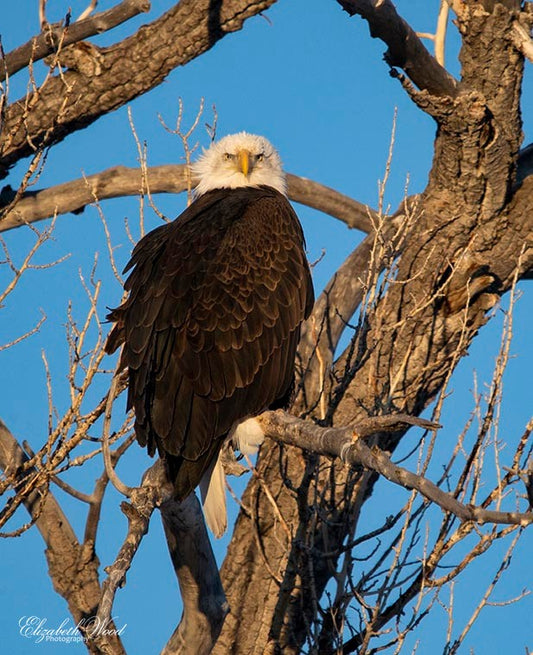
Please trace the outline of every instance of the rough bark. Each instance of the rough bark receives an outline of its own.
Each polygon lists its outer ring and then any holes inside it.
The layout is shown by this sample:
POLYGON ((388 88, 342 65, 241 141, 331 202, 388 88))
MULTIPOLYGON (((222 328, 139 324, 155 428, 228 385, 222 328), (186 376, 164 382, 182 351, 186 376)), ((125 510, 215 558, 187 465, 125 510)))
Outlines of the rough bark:
MULTIPOLYGON (((516 161, 521 140, 520 95, 524 56, 513 46, 512 30, 520 12, 520 2, 470 2, 458 25, 464 38, 461 54, 463 69, 457 91, 451 92, 442 86, 436 92, 426 83, 415 82, 423 91, 415 91, 406 78, 401 80, 415 103, 435 118, 437 129, 433 167, 397 264, 396 281, 365 319, 365 360, 356 362, 349 350, 337 361, 337 374, 349 371, 345 391, 332 418, 333 425, 351 425, 367 416, 397 411, 417 416, 434 399, 449 374, 487 318, 487 312, 512 285, 515 274, 522 275, 533 265, 531 177, 515 190, 516 161)), ((336 559, 319 556, 352 534, 365 499, 371 492, 376 476, 365 472, 350 474, 337 462, 329 464, 311 454, 306 455, 291 448, 268 444, 262 452, 257 475, 250 483, 242 500, 247 512, 241 511, 222 571, 223 582, 232 608, 214 653, 298 653, 309 636, 311 623, 317 618, 317 602, 335 570, 336 559), (319 513, 314 511, 312 500, 318 496, 322 501, 319 513), (253 634, 245 627, 253 624, 261 627, 253 634)), ((343 3, 368 12, 369 23, 377 18, 378 7, 391 3, 343 3)), ((380 447, 391 452, 404 433, 400 431, 376 440, 380 447)), ((380 36, 389 43, 394 37, 395 22, 382 23, 380 36)), ((422 64, 417 54, 408 73, 422 64)), ((395 59, 394 66, 406 63, 395 59)))
POLYGON ((433 95, 442 96, 455 96, 457 92, 457 82, 437 61, 427 50, 415 32, 408 23, 399 16, 391 0, 338 0, 339 4, 352 16, 357 14, 363 17, 369 24, 371 37, 381 39, 387 44, 388 49, 384 56, 385 61, 392 67, 402 68, 413 82, 421 89, 425 89, 433 95))
POLYGON ((103 115, 118 108, 160 84, 171 71, 205 52, 227 34, 241 29, 246 19, 268 8, 276 0, 257 0, 251 3, 244 0, 183 0, 157 20, 140 28, 134 35, 110 47, 102 48, 82 42, 73 45, 58 54, 59 61, 69 68, 60 75, 50 76, 37 91, 6 107, 0 144, 0 177, 5 177, 10 167, 17 161, 64 139, 68 134, 86 127, 103 115))
POLYGON ((0 62, 0 77, 4 79, 13 75, 27 66, 57 51, 58 47, 64 47, 97 34, 105 32, 137 15, 150 9, 150 2, 146 0, 124 0, 120 4, 106 11, 101 12, 83 20, 66 25, 66 21, 56 24, 47 24, 43 31, 25 44, 6 54, 0 62))

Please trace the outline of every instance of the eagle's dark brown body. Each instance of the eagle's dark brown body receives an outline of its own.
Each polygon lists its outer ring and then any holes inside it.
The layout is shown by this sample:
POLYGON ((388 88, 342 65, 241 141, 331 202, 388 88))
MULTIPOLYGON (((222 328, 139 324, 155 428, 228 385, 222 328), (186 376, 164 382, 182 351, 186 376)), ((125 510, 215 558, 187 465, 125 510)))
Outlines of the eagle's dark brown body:
POLYGON ((152 455, 157 451, 165 462, 178 498, 184 498, 194 489, 219 451, 223 439, 235 421, 257 414, 287 396, 293 380, 295 355, 302 321, 309 315, 313 302, 313 289, 304 249, 304 239, 298 218, 284 195, 269 187, 212 190, 197 198, 179 218, 152 231, 137 244, 126 270, 133 269, 125 285, 130 297, 108 316, 115 323, 106 348, 111 353, 124 342, 123 362, 129 369, 128 405, 135 409, 135 429, 138 441, 152 455))

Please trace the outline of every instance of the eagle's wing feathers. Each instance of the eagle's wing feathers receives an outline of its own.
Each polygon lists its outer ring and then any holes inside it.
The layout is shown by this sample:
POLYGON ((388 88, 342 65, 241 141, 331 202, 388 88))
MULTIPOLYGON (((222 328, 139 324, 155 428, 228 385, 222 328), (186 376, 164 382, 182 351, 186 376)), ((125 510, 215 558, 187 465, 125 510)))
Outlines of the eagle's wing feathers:
POLYGON ((128 269, 133 268, 125 286, 131 293, 125 303, 111 313, 109 318, 118 322, 109 338, 110 350, 125 340, 124 360, 130 371, 129 404, 135 406, 137 435, 141 444, 146 444, 151 454, 157 449, 176 478, 176 493, 183 497, 194 488, 220 447, 221 439, 235 421, 258 413, 286 394, 292 382, 294 359, 301 321, 308 315, 312 302, 312 290, 301 229, 297 217, 284 196, 269 188, 209 192, 195 201, 178 220, 155 230, 142 239, 134 250, 128 269))

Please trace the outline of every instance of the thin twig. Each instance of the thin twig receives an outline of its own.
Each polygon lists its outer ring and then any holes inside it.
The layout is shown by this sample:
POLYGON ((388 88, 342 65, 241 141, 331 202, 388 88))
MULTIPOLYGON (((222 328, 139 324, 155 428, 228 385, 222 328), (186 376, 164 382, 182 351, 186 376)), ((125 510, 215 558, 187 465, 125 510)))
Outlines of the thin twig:
POLYGON ((102 447, 106 472, 113 485, 123 496, 130 497, 135 488, 130 487, 122 482, 116 473, 113 464, 109 448, 110 428, 112 409, 113 403, 117 395, 119 387, 120 373, 122 369, 120 355, 119 355, 108 394, 105 408, 103 429, 102 438, 102 447))

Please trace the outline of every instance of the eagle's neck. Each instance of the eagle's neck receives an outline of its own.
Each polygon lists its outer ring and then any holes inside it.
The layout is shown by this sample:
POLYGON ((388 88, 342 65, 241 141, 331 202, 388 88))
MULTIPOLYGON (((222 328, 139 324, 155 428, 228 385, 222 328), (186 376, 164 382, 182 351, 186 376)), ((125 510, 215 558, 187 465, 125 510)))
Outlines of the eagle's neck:
POLYGON ((254 170, 248 178, 238 171, 233 172, 223 171, 219 173, 215 171, 205 175, 199 176, 200 180, 194 191, 195 198, 197 198, 211 190, 220 189, 237 189, 249 187, 253 188, 257 188, 261 186, 267 186, 275 189, 284 195, 287 195, 287 185, 285 176, 281 170, 280 172, 269 170, 270 171, 254 170))

